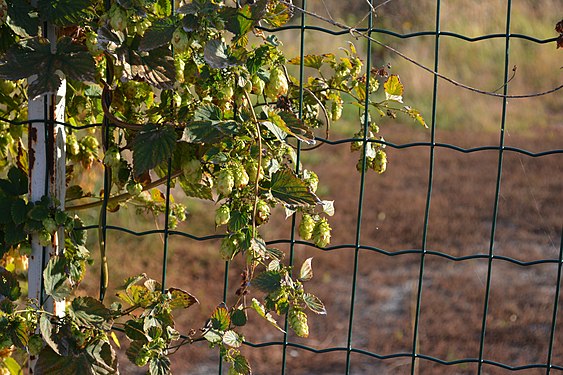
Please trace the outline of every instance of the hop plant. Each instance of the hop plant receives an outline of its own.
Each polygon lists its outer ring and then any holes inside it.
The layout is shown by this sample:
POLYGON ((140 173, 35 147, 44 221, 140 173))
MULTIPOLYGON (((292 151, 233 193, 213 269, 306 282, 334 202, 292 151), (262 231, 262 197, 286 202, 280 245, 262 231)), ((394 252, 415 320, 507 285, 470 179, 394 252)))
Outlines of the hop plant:
POLYGON ((330 112, 331 118, 334 121, 338 121, 341 117, 343 109, 343 101, 341 98, 337 98, 331 102, 330 112))
POLYGON ((305 176, 305 181, 309 187, 312 193, 315 193, 317 190, 319 179, 316 173, 312 171, 306 171, 305 176))
POLYGON ((134 197, 138 196, 143 190, 143 188, 141 184, 133 180, 130 180, 126 185, 126 189, 129 194, 134 197))
POLYGON ((48 218, 43 219, 42 222, 43 227, 46 231, 50 233, 54 233, 58 228, 58 226, 53 218, 48 217, 48 218))
POLYGON ((220 254, 223 260, 228 261, 232 260, 239 250, 241 244, 243 240, 243 235, 239 233, 235 233, 228 236, 223 239, 221 243, 220 250, 220 254))
POLYGON ((109 148, 108 149, 104 156, 103 162, 112 168, 117 169, 121 166, 120 165, 121 156, 117 147, 113 146, 109 148))
POLYGON ((270 99, 274 100, 279 96, 287 94, 289 88, 287 79, 284 72, 281 68, 277 67, 270 71, 270 80, 265 86, 264 92, 266 96, 270 99))
POLYGON ((235 185, 235 179, 232 172, 227 168, 221 170, 217 173, 216 180, 216 186, 217 192, 221 195, 226 196, 230 195, 235 185))
POLYGON ((299 337, 308 337, 309 333, 309 329, 307 321, 307 316, 305 312, 298 308, 292 306, 288 313, 288 321, 290 326, 299 337))
POLYGON ((187 51, 189 49, 190 45, 189 35, 180 27, 175 30, 172 36, 172 40, 171 41, 175 52, 180 53, 187 51))
POLYGON ((80 146, 78 141, 75 135, 71 133, 67 135, 66 140, 67 153, 73 156, 75 156, 79 154, 80 150, 80 146))
POLYGON ((128 18, 127 11, 120 6, 115 3, 109 11, 110 23, 111 27, 116 30, 120 31, 124 31, 127 27, 128 23, 128 18))
POLYGON ((230 209, 228 205, 224 204, 223 204, 216 210, 215 215, 215 223, 217 226, 224 225, 228 223, 230 219, 230 209))
POLYGON ((299 228, 299 233, 301 238, 305 240, 310 240, 312 237, 313 231, 315 227, 315 222, 311 215, 307 214, 303 214, 299 228))
POLYGON ((182 170, 184 178, 191 182, 197 182, 201 179, 202 171, 201 164, 200 160, 196 159, 192 159, 182 163, 182 170))
POLYGON ((252 86, 251 92, 257 95, 261 95, 263 92, 265 88, 266 84, 258 75, 254 75, 251 80, 252 86))
POLYGON ((259 225, 268 221, 270 214, 270 207, 267 202, 266 202, 262 200, 258 200, 257 205, 256 216, 255 218, 258 225, 259 225))
POLYGON ((382 150, 381 149, 376 151, 376 156, 372 159, 370 161, 370 167, 375 171, 380 174, 384 173, 386 169, 387 164, 387 160, 386 153, 382 150))
POLYGON ((238 163, 236 163, 232 168, 232 172, 234 179, 235 186, 238 188, 242 188, 248 185, 249 181, 249 176, 242 164, 238 163))
POLYGON ((330 242, 331 236, 331 228, 328 222, 324 217, 315 224, 312 235, 313 241, 317 246, 323 248, 327 246, 330 242))

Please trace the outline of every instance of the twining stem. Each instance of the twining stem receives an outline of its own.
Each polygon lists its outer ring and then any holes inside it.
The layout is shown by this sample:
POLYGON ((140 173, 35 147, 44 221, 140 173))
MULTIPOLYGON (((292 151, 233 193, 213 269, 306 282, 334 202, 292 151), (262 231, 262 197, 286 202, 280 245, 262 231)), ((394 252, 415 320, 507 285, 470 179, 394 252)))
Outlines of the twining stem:
MULTIPOLYGON (((74 211, 88 209, 97 207, 103 204, 103 200, 98 201, 79 205, 65 207, 65 210, 70 211, 74 211)), ((111 203, 118 203, 134 197, 128 193, 124 193, 108 198, 108 205, 111 203)), ((146 191, 166 183, 167 181, 167 177, 163 177, 148 184, 143 187, 143 191, 146 191)), ((171 179, 178 177, 182 174, 182 171, 176 171, 171 174, 171 179)))

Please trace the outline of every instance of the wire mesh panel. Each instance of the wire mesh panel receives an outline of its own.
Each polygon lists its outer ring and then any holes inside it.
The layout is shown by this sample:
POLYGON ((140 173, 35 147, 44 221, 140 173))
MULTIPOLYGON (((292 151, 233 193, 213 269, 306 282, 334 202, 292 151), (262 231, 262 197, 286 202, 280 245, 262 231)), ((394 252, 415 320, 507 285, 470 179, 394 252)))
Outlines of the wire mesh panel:
MULTIPOLYGON (((563 234, 561 224, 562 183, 561 106, 560 94, 525 98, 530 91, 542 92, 560 83, 542 81, 541 74, 534 87, 523 87, 516 64, 534 64, 521 60, 524 49, 555 48, 556 38, 527 34, 521 2, 497 1, 494 15, 478 12, 469 19, 459 1, 426 1, 417 18, 399 23, 386 23, 390 13, 414 6, 410 2, 361 0, 349 7, 359 14, 335 14, 347 10, 335 2, 295 0, 293 22, 276 29, 260 27, 263 32, 276 34, 290 52, 301 58, 295 68, 299 89, 299 114, 303 114, 305 83, 311 75, 304 63, 306 54, 332 52, 350 39, 362 53, 366 72, 365 91, 370 92, 370 75, 380 68, 398 69, 408 90, 409 79, 422 96, 417 99, 430 129, 422 130, 381 120, 382 133, 387 140, 372 140, 365 125, 359 137, 344 126, 316 138, 324 146, 311 152, 297 142, 295 172, 309 163, 317 166, 321 184, 326 183, 326 194, 337 202, 332 245, 322 249, 298 238, 298 218, 278 212, 264 235, 268 244, 279 247, 293 266, 314 255, 316 263, 313 287, 327 304, 327 317, 311 317, 312 335, 307 341, 290 334, 287 320, 282 334, 261 323, 248 327, 243 348, 258 374, 496 374, 511 372, 538 374, 563 373, 563 332, 558 323, 563 267, 563 234), (385 176, 368 173, 366 149, 370 141, 385 145, 391 161, 385 176), (455 54, 471 57, 470 67, 456 66, 455 54), (475 26, 470 35, 456 31, 459 22, 475 26), (349 154, 350 144, 361 144, 359 161, 349 154), (455 128, 467 118, 474 119, 475 128, 455 128), (503 21, 490 27, 486 21, 489 16, 503 21), (481 79, 498 85, 482 89, 481 79), (402 56, 381 45, 396 46, 402 56), (461 85, 452 74, 463 74, 461 85), (544 121, 543 126, 529 124, 534 121, 544 121)), ((133 215, 112 219, 110 195, 104 195, 100 216, 92 212, 92 221, 84 227, 103 249, 100 258, 107 257, 98 273, 100 299, 112 298, 111 293, 138 264, 160 274, 162 289, 175 285, 207 297, 195 317, 178 317, 179 330, 199 327, 216 301, 230 302, 240 278, 241 264, 236 260, 224 264, 216 254, 222 234, 192 222, 214 225, 208 213, 214 210, 213 204, 187 203, 193 217, 174 230, 169 223, 175 189, 172 163, 169 159, 162 192, 164 219, 155 223, 138 221, 133 215), (208 269, 221 270, 222 280, 210 280, 208 269)), ((207 350, 202 342, 181 349, 173 357, 173 369, 179 373, 226 373, 222 360, 207 350)), ((367 97, 363 108, 344 107, 346 111, 360 115, 345 117, 356 128, 371 121, 367 97)), ((96 125, 106 149, 112 145, 111 122, 96 125)), ((112 176, 108 169, 96 171, 104 176, 98 187, 109 192, 112 176)), ((113 97, 108 94, 101 97, 109 108, 113 97)), ((137 368, 122 364, 125 373, 134 373, 137 368)), ((546 2, 536 6, 556 8, 556 2, 546 2)), ((552 26, 556 20, 542 20, 552 26)), ((75 130, 83 127, 65 124, 75 130)))

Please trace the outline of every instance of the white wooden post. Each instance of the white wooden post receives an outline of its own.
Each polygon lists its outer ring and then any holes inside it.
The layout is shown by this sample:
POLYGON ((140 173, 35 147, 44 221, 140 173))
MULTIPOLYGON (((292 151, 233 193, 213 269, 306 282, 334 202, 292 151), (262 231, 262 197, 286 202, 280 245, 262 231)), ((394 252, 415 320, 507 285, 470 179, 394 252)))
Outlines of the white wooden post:
MULTIPOLYGON (((33 120, 29 126, 28 142, 29 156, 29 200, 33 202, 40 200, 44 195, 54 198, 58 203, 59 208, 64 209, 65 197, 66 170, 65 166, 66 152, 66 138, 64 126, 53 122, 64 122, 66 86, 66 80, 64 80, 55 94, 47 94, 37 98, 31 98, 28 103, 28 120, 33 120)), ((65 301, 55 303, 43 293, 43 270, 51 255, 63 253, 64 247, 64 229, 60 228, 53 238, 52 245, 45 247, 41 246, 37 234, 33 235, 31 241, 32 252, 29 260, 28 279, 28 297, 37 301, 46 310, 51 311, 59 316, 64 316, 65 301)), ((55 28, 49 27, 46 33, 51 41, 52 51, 56 46, 55 28)), ((36 359, 30 357, 29 368, 29 373, 32 374, 36 359)), ((28 80, 33 81, 36 77, 31 76, 28 80)))

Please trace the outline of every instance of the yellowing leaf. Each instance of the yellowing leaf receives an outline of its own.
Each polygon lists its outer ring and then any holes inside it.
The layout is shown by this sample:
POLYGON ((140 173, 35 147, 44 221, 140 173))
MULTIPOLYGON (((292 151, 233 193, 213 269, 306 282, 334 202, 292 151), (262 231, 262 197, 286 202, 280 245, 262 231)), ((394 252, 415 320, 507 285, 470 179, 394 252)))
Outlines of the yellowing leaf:
POLYGON ((384 84, 384 88, 386 95, 386 100, 390 100, 395 101, 402 103, 403 102, 402 97, 404 91, 404 87, 400 80, 399 75, 390 75, 384 84))

